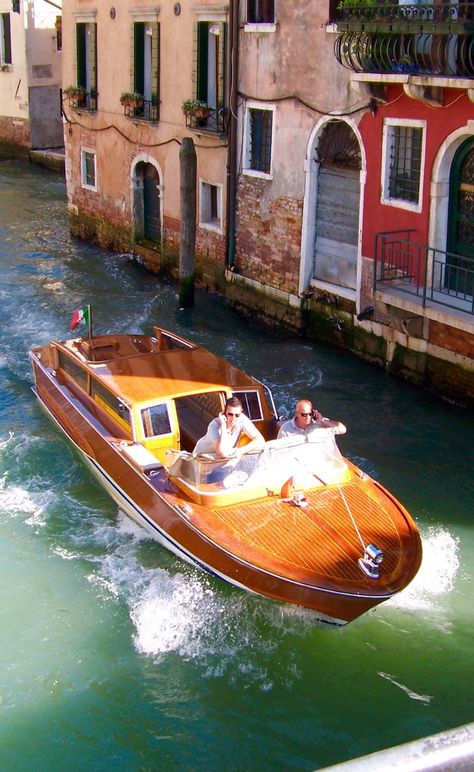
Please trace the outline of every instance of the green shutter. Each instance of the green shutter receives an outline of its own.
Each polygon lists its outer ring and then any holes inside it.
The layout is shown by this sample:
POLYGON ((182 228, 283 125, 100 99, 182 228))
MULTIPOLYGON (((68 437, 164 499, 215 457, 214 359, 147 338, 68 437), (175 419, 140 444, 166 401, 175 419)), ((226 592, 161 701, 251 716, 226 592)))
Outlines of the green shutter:
POLYGON ((12 63, 11 36, 10 19, 10 13, 2 13, 3 27, 3 43, 4 61, 7 65, 12 63))
POLYGON ((225 89, 226 81, 225 77, 226 73, 226 33, 227 31, 225 23, 219 23, 219 48, 218 55, 219 59, 218 63, 219 81, 217 85, 217 97, 218 107, 225 105, 226 101, 225 96, 225 89))
POLYGON ((88 23, 89 33, 89 57, 88 66, 90 82, 90 88, 91 96, 96 96, 97 90, 97 23, 88 23))
POLYGON ((76 65, 77 69, 76 84, 85 88, 87 84, 86 80, 86 60, 85 56, 86 48, 85 44, 86 42, 85 38, 86 34, 86 23, 77 23, 76 28, 76 65))
POLYGON ((144 75, 144 51, 145 29, 145 22, 135 22, 134 27, 134 81, 133 90, 143 94, 145 90, 144 75))
POLYGON ((198 22, 197 37, 197 85, 196 98, 207 102, 208 96, 208 44, 209 22, 198 22))
POLYGON ((152 103, 159 106, 160 100, 160 26, 158 22, 154 22, 152 25, 152 60, 151 64, 152 70, 152 103))

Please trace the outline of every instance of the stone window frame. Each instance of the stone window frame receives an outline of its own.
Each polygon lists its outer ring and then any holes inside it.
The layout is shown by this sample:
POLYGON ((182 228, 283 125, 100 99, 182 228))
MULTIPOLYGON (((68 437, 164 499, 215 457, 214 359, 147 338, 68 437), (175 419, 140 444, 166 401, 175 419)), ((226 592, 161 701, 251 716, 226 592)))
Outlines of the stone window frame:
POLYGON ((258 177, 262 179, 273 180, 273 174, 274 149, 275 131, 275 123, 276 105, 265 102, 250 100, 245 105, 244 123, 243 146, 244 151, 243 156, 243 164, 242 173, 249 176, 258 177), (266 172, 254 169, 250 166, 251 160, 251 144, 250 121, 250 114, 251 110, 265 110, 272 113, 272 128, 270 158, 270 171, 266 172))
POLYGON ((211 182, 201 178, 199 180, 199 227, 222 234, 223 196, 223 184, 211 182), (212 219, 210 215, 211 205, 210 200, 211 192, 210 188, 215 188, 217 192, 216 198, 217 214, 217 219, 212 219))
POLYGON ((381 196, 380 201, 382 205, 387 205, 418 213, 422 211, 423 192, 424 184, 424 174, 426 154, 426 120, 394 118, 386 118, 383 125, 382 148, 381 181, 381 196), (412 202, 401 198, 391 197, 389 193, 390 185, 390 159, 394 141, 394 130, 399 127, 421 129, 422 133, 420 160, 420 169, 418 191, 418 198, 416 202, 412 202))
POLYGON ((82 188, 91 191, 96 192, 98 191, 97 180, 97 152, 95 148, 85 147, 81 147, 80 156, 81 184, 82 188), (87 182, 86 159, 86 155, 90 155, 93 157, 94 165, 94 184, 92 185, 87 182))

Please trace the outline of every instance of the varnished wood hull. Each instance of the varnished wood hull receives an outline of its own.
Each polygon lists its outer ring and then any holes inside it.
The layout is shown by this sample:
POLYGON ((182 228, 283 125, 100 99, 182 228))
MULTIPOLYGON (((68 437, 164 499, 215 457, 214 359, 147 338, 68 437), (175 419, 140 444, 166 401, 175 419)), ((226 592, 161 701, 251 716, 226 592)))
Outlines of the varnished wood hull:
POLYGON ((353 471, 350 484, 344 487, 344 501, 337 489, 309 492, 306 510, 271 496, 249 503, 212 509, 189 503, 182 491, 173 484, 162 467, 152 476, 137 468, 124 453, 119 440, 110 436, 91 414, 59 383, 48 369, 33 358, 37 397, 53 419, 80 452, 91 471, 122 510, 150 532, 157 541, 183 559, 240 588, 277 600, 300 605, 314 610, 320 619, 337 624, 345 624, 400 591, 416 573, 421 560, 421 546, 417 530, 408 514, 396 500, 373 481, 353 471), (345 508, 347 502, 357 510, 368 540, 372 535, 386 555, 386 562, 379 581, 375 582, 363 574, 358 565, 362 547, 345 508))

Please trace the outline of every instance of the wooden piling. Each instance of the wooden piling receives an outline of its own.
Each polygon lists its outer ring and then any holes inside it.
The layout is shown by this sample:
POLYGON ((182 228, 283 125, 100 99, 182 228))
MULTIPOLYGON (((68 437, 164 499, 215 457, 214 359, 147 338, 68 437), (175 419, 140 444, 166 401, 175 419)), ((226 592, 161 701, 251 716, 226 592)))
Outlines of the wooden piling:
POLYGON ((190 307, 194 305, 195 261, 196 221, 196 172, 197 166, 195 149, 193 139, 189 137, 184 137, 180 149, 180 194, 181 216, 180 239, 179 278, 179 302, 181 307, 190 307))

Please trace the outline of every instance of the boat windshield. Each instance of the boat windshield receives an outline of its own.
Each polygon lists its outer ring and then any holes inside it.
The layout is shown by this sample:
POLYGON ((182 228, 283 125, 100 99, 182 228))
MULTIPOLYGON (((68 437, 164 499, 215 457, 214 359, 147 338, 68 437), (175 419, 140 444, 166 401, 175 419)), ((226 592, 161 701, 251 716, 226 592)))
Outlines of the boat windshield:
POLYGON ((253 488, 264 487, 278 495, 282 487, 289 478, 293 477, 295 488, 305 490, 329 484, 337 484, 346 479, 348 471, 347 465, 336 444, 333 429, 320 429, 305 437, 295 436, 267 442, 262 450, 252 451, 237 459, 219 459, 207 454, 194 457, 186 452, 168 451, 166 464, 169 474, 182 480, 192 487, 204 492, 210 488, 216 491, 229 490, 237 488, 253 488))

